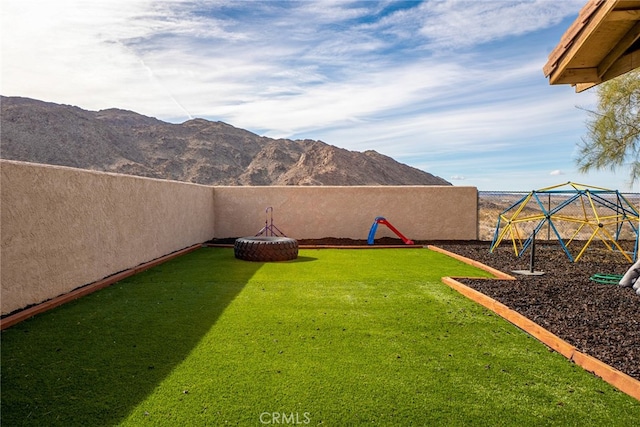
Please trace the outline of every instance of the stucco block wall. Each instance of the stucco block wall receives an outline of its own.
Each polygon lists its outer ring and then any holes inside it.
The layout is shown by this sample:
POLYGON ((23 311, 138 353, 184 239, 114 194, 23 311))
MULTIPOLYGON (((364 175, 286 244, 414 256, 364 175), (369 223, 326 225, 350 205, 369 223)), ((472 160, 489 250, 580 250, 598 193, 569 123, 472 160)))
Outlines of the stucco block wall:
MULTIPOLYGON (((384 217, 408 238, 416 240, 477 240, 478 196, 476 187, 432 186, 351 186, 339 187, 271 186, 267 187, 215 187, 214 193, 216 210, 215 229, 217 238, 237 237, 255 235, 265 224, 267 207, 273 207, 274 224, 289 237, 304 239, 335 237, 366 239, 375 217, 380 216, 384 217)), ((376 237, 395 236, 387 227, 380 225, 376 237)))
POLYGON ((37 302, 41 302, 118 272, 214 237, 214 222, 213 187, 81 170, 70 168, 1 160, 0 167, 1 250, 0 255, 1 311, 5 314, 37 302))
MULTIPOLYGON (((265 224, 267 207, 272 207, 274 224, 288 236, 300 239, 331 237, 366 239, 375 217, 384 216, 408 238, 416 240, 477 240, 478 196, 476 187, 429 186, 261 187, 215 187, 3 160, 0 164, 0 209, 1 213, 0 290, 2 315, 63 294, 79 287, 186 247, 212 239, 255 235, 265 224)), ((376 237, 395 236, 387 227, 379 226, 376 237)))

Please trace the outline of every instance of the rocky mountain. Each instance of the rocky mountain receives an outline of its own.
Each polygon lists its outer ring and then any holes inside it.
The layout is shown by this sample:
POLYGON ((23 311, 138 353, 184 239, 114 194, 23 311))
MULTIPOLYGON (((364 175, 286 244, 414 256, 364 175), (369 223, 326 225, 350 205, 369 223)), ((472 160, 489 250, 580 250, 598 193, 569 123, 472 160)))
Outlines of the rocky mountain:
POLYGON ((262 137, 222 122, 195 119, 179 124, 168 123, 129 111, 114 109, 88 111, 72 106, 49 103, 21 97, 0 97, 0 158, 65 166, 213 185, 452 185, 443 179, 396 161, 375 151, 355 152, 332 146, 320 141, 277 139, 262 137))

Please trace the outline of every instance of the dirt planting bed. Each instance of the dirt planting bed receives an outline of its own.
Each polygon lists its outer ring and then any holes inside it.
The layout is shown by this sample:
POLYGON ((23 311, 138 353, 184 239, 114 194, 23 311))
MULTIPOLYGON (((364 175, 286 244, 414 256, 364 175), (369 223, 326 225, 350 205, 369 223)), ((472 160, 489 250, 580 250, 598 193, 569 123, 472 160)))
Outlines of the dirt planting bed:
MULTIPOLYGON (((578 262, 571 262, 556 242, 539 242, 536 246, 534 269, 546 273, 541 276, 525 276, 513 274, 512 270, 530 270, 529 251, 519 259, 509 244, 505 242, 493 252, 489 253, 490 242, 415 242, 419 244, 434 244, 444 249, 475 260, 516 277, 515 281, 476 279, 459 279, 460 282, 493 298, 525 316, 582 351, 639 380, 640 376, 640 297, 630 288, 623 288, 616 285, 595 283, 589 279, 595 274, 624 274, 631 264, 620 253, 608 251, 600 242, 592 242, 592 249, 586 252, 578 262)), ((300 245, 316 244, 325 245, 366 245, 366 241, 346 239, 322 239, 310 241, 299 240, 300 245)), ((377 245, 402 244, 401 240, 386 238, 375 241, 377 245)), ((571 249, 575 256, 582 246, 579 242, 574 242, 571 249)), ((625 249, 632 248, 632 242, 625 242, 625 249)))

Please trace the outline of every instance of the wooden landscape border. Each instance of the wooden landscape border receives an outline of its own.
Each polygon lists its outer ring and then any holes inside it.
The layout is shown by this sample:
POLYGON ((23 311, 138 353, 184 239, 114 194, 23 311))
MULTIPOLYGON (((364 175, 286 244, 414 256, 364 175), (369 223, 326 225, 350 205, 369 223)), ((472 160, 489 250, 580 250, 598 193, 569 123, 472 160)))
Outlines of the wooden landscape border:
MULTIPOLYGON (((619 390, 640 401, 640 381, 579 350, 575 347, 531 320, 490 297, 463 284, 455 279, 479 279, 476 277, 443 277, 442 281, 453 289, 470 299, 487 308, 524 331, 577 365, 599 377, 619 390)), ((508 275, 474 260, 461 256, 438 247, 429 245, 428 248, 455 258, 461 261, 494 274, 495 277, 488 280, 517 280, 512 276, 508 275)))

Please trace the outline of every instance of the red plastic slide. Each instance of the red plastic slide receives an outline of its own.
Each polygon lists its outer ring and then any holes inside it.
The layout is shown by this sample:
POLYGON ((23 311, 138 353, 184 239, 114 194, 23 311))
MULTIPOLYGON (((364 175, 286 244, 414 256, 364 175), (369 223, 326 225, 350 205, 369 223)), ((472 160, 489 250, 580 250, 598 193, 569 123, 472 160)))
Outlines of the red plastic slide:
POLYGON ((414 243, 413 241, 407 238, 401 233, 390 223, 383 217, 376 217, 370 231, 368 238, 368 244, 373 246, 374 242, 375 235, 377 228, 378 224, 384 224, 400 238, 407 245, 413 245, 414 243))

